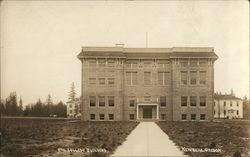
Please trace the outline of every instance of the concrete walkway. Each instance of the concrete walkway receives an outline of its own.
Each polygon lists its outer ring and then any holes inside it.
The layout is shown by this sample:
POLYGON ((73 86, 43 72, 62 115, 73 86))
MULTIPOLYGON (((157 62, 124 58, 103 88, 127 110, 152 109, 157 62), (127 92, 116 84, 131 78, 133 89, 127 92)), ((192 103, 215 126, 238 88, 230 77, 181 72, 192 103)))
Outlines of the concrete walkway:
POLYGON ((131 133, 127 138, 127 140, 120 146, 115 150, 114 154, 110 155, 113 157, 122 157, 120 156, 127 157, 131 157, 135 156, 146 157, 158 156, 165 157, 169 156, 174 157, 185 156, 187 155, 183 155, 183 153, 169 138, 160 128, 158 125, 153 122, 140 122, 140 123, 131 133))

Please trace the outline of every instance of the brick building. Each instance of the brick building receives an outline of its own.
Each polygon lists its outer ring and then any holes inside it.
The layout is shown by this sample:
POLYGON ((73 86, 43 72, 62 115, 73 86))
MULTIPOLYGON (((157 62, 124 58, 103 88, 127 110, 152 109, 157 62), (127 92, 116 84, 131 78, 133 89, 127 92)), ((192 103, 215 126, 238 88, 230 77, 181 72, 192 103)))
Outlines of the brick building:
POLYGON ((214 84, 214 62, 218 57, 214 52, 213 48, 201 47, 184 47, 162 48, 126 48, 121 45, 114 47, 82 47, 82 51, 78 56, 82 63, 82 115, 82 120, 139 120, 166 120, 170 121, 191 120, 213 120, 214 84))

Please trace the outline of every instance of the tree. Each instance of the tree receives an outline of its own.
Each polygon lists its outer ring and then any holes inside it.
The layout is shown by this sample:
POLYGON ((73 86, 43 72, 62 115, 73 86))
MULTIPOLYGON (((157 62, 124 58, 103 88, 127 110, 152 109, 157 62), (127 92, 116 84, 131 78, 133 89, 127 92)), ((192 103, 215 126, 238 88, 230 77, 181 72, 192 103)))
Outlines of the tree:
POLYGON ((73 101, 74 102, 76 98, 76 94, 74 82, 72 82, 71 87, 69 94, 69 101, 73 101))
POLYGON ((9 116, 17 116, 18 114, 18 107, 17 103, 16 92, 12 92, 6 100, 6 105, 5 103, 6 111, 6 115, 9 116))
POLYGON ((21 115, 22 117, 23 113, 23 105, 22 98, 20 97, 18 109, 19 115, 21 115))
POLYGON ((6 114, 5 104, 3 100, 1 100, 0 105, 0 114, 1 116, 6 114))
POLYGON ((53 102, 50 94, 48 94, 46 101, 45 107, 44 108, 45 116, 48 116, 52 114, 53 110, 53 102))

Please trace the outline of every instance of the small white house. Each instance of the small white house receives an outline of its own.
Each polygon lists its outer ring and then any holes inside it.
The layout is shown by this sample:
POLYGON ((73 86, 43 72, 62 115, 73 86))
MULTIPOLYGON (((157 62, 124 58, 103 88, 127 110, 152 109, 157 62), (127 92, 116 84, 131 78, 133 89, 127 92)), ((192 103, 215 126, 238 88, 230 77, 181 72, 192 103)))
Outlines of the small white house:
POLYGON ((81 117, 81 113, 80 100, 79 98, 76 98, 75 101, 68 101, 67 104, 67 117, 70 118, 77 118, 81 117))
POLYGON ((235 95, 230 94, 226 95, 228 94, 223 95, 221 94, 215 94, 214 101, 214 118, 221 118, 234 119, 243 118, 243 100, 234 96, 235 95))

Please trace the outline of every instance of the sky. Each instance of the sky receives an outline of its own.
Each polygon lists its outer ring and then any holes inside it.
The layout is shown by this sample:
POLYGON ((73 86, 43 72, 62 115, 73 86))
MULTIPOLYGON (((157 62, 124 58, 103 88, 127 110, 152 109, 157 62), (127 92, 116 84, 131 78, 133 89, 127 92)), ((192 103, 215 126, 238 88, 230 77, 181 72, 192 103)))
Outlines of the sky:
POLYGON ((23 103, 27 104, 36 102, 39 98, 44 102, 50 93, 54 102, 63 101, 67 101, 71 83, 74 82, 76 87, 77 95, 80 96, 81 76, 81 62, 76 57, 81 50, 81 46, 115 46, 116 43, 124 43, 126 47, 146 47, 146 32, 148 32, 148 47, 210 47, 214 47, 215 52, 219 57, 214 66, 215 72, 215 91, 228 92, 229 94, 231 87, 239 98, 249 94, 249 5, 248 1, 91 1, 2 1, 0 10, 1 12, 0 35, 1 51, 1 98, 6 98, 12 91, 16 91, 18 97, 22 97, 23 103))

